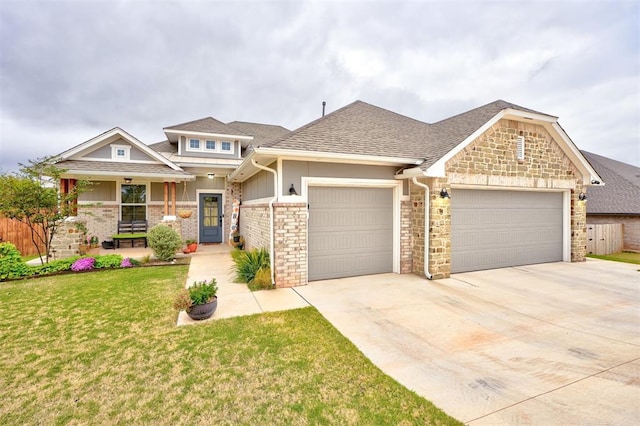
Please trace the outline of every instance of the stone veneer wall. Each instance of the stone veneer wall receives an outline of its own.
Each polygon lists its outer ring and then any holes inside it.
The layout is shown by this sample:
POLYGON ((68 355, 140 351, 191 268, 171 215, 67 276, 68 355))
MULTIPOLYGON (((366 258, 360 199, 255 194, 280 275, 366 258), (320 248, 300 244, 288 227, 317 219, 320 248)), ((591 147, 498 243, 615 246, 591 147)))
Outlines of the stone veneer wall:
POLYGON ((75 226, 80 223, 81 223, 86 225, 86 221, 77 217, 69 217, 62 222, 58 228, 51 243, 50 250, 50 256, 52 260, 80 255, 79 247, 83 242, 83 233, 75 226))
POLYGON ((640 216, 624 216, 602 215, 587 215, 587 224, 598 224, 623 223, 623 249, 625 250, 640 251, 640 216))
POLYGON ((87 234, 87 238, 91 238, 91 236, 97 236, 100 242, 107 240, 112 240, 111 236, 117 232, 117 224, 119 216, 119 206, 116 204, 94 204, 86 205, 80 204, 78 207, 78 218, 86 222, 87 234))
POLYGON ((307 203, 274 203, 274 227, 275 239, 274 243, 275 257, 275 281, 276 287, 291 287, 307 284, 307 203))
MULTIPOLYGON (((431 190, 430 229, 430 256, 429 266, 431 274, 436 278, 449 277, 451 269, 451 227, 450 201, 441 199, 438 195, 441 188, 446 187, 454 198, 456 191, 449 186, 457 184, 481 187, 485 186, 511 188, 552 189, 571 190, 571 262, 584 261, 586 253, 586 204, 577 200, 580 192, 585 190, 582 184, 582 176, 546 130, 540 125, 510 120, 502 119, 452 158, 446 164, 447 178, 421 180, 429 185, 431 190), (518 160, 516 156, 516 141, 518 136, 525 136, 525 160, 518 160)), ((424 254, 424 190, 411 184, 411 198, 413 237, 413 253, 414 257, 413 272, 424 276, 422 261, 424 254)))

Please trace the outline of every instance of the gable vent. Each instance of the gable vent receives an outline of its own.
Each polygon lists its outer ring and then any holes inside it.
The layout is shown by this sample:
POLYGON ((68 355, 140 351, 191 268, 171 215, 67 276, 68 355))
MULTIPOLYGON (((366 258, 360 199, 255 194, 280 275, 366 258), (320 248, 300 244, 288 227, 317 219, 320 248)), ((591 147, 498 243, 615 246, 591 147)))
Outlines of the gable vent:
POLYGON ((523 136, 518 136, 517 138, 516 151, 517 159, 520 160, 524 160, 525 156, 525 140, 523 136))

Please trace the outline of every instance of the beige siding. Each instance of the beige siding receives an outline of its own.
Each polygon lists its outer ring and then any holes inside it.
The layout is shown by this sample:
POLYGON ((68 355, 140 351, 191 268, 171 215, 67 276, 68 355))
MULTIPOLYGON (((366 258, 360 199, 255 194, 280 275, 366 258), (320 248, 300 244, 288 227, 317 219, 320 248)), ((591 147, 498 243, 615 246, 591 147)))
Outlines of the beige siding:
POLYGON ((90 186, 88 191, 80 194, 78 198, 79 202, 106 201, 116 201, 116 181, 93 181, 93 185, 90 186))
POLYGON ((301 182, 301 178, 310 176, 317 177, 350 178, 373 179, 393 179, 398 169, 397 167, 385 166, 375 166, 352 164, 299 161, 292 161, 286 160, 282 162, 283 171, 282 169, 282 195, 289 195, 289 189, 292 183, 300 195, 301 182))

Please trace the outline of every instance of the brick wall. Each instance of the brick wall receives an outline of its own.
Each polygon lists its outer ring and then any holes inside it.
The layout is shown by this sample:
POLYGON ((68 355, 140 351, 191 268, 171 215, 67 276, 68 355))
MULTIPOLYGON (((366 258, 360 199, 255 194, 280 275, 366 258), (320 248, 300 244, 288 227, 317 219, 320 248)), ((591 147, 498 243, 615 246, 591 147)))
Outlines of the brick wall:
POLYGON ((400 246, 400 273, 411 273, 413 261, 412 260, 413 238, 412 231, 412 222, 411 217, 412 213, 411 202, 410 200, 401 201, 400 246))
POLYGON ((269 248, 270 242, 270 238, 269 234, 270 230, 270 214, 268 204, 259 204, 257 205, 241 205, 240 210, 239 223, 240 235, 244 237, 245 241, 245 249, 249 249, 264 247, 269 248))
POLYGON ((87 238, 96 235, 100 242, 107 240, 111 240, 111 236, 117 232, 117 224, 119 216, 119 204, 104 204, 78 205, 78 218, 86 222, 87 234, 87 238))
POLYGON ((275 258, 275 281, 277 287, 291 287, 307 284, 307 211, 307 203, 274 203, 274 228, 275 238, 274 242, 275 258))
POLYGON ((587 224, 598 224, 621 223, 623 224, 623 250, 640 251, 640 216, 625 216, 587 215, 587 224))

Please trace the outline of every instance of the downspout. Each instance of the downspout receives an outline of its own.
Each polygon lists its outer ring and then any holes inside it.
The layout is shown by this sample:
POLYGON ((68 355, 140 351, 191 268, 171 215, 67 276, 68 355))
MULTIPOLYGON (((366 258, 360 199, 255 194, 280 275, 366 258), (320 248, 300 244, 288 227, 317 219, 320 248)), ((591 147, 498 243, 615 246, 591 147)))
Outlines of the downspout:
POLYGON ((278 195, 277 186, 277 172, 269 167, 263 166, 259 164, 252 158, 251 161, 252 165, 259 169, 272 173, 274 178, 274 196, 270 199, 269 203, 270 217, 270 250, 269 248, 270 261, 271 281, 272 285, 275 285, 274 256, 274 211, 273 204, 277 199, 278 195))
POLYGON ((424 238, 425 242, 424 253, 424 272, 427 279, 432 280, 433 278, 429 271, 429 242, 430 238, 429 229, 430 199, 430 190, 428 186, 418 181, 416 177, 412 177, 412 182, 418 186, 424 188, 425 192, 425 197, 424 206, 425 210, 424 217, 424 238))

